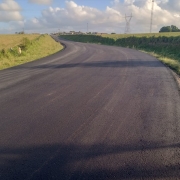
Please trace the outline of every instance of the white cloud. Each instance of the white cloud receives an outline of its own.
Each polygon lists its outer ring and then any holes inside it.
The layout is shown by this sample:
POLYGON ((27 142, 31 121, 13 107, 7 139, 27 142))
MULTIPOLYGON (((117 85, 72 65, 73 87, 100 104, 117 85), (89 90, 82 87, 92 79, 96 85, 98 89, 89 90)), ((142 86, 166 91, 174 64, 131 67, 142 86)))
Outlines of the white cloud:
POLYGON ((179 18, 180 16, 179 14, 174 14, 174 16, 179 18))
MULTIPOLYGON (((89 7, 85 6, 81 6, 72 1, 66 1, 66 7, 64 8, 57 7, 55 8, 49 7, 49 8, 42 11, 42 16, 43 17, 39 18, 39 23, 43 26, 49 28, 53 28, 51 27, 57 28, 61 28, 61 30, 75 30, 86 31, 87 23, 89 23, 89 30, 92 31, 97 31, 97 30, 101 31, 105 30, 105 28, 109 29, 113 32, 113 26, 117 26, 117 23, 124 22, 124 20, 122 17, 121 13, 114 9, 109 7, 107 7, 105 11, 101 11, 96 8, 89 7)), ((33 27, 33 22, 31 23, 32 27, 33 27)))
MULTIPOLYGON (((99 9, 81 5, 76 4, 74 1, 66 1, 66 5, 64 8, 58 7, 50 7, 42 11, 41 15, 38 19, 34 18, 30 19, 25 22, 25 31, 32 31, 47 32, 54 31, 59 29, 62 31, 67 31, 71 30, 82 31, 87 32, 87 22, 89 25, 89 31, 108 32, 124 33, 125 27, 125 14, 129 16, 132 12, 133 17, 131 21, 131 32, 134 33, 149 32, 150 28, 150 21, 152 2, 151 0, 124 0, 123 2, 119 0, 114 0, 109 8, 108 5, 105 10, 99 10, 99 9)), ((172 7, 175 5, 171 5, 171 9, 169 6, 171 4, 169 0, 156 0, 154 6, 153 32, 158 32, 162 26, 171 25, 177 25, 180 29, 180 16, 178 12, 172 7)), ((177 8, 180 3, 179 0, 170 0, 177 3, 177 8)), ((51 1, 36 1, 37 2, 46 3, 51 1)), ((14 24, 14 29, 16 28, 15 24, 14 24)))
MULTIPOLYGON (((150 0, 138 1, 140 0, 124 0, 124 3, 122 3, 118 0, 116 0, 112 6, 115 9, 123 14, 131 14, 132 12, 133 17, 131 21, 131 28, 132 32, 148 32, 150 28, 150 19, 151 15, 152 1, 150 0)), ((178 18, 177 20, 177 14, 175 17, 173 12, 165 8, 163 8, 162 3, 166 4, 170 2, 166 0, 160 0, 154 2, 154 6, 153 25, 153 31, 157 33, 162 26, 174 24, 180 27, 180 23, 178 18)), ((177 0, 172 0, 175 1, 177 0)))
POLYGON ((18 3, 13 0, 3 0, 1 4, 0 5, 0 11, 20 11, 21 9, 21 8, 18 4, 18 3))
POLYGON ((12 11, 14 12, 10 11, 11 12, 3 11, 5 12, 0 11, 0 22, 4 22, 15 21, 19 21, 23 19, 23 18, 19 12, 17 11, 12 11))
POLYGON ((163 8, 164 9, 165 9, 171 12, 178 12, 179 14, 180 8, 180 1, 178 0, 162 0, 161 2, 160 0, 159 6, 163 8))
POLYGON ((40 4, 44 5, 48 5, 52 3, 54 1, 52 0, 27 0, 31 3, 40 4))
POLYGON ((3 0, 2 4, 1 2, 0 5, 0 22, 18 21, 23 19, 23 18, 20 13, 21 9, 21 8, 18 3, 13 0, 3 0))

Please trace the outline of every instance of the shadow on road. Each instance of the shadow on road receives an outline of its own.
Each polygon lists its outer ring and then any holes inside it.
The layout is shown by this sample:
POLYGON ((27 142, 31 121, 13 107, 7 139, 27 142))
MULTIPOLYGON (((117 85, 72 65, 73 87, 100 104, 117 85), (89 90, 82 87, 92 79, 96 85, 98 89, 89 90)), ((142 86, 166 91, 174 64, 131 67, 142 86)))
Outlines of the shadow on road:
POLYGON ((132 152, 134 153, 139 151, 140 152, 146 151, 161 150, 176 148, 180 149, 180 144, 164 145, 160 145, 161 143, 153 143, 140 142, 139 145, 119 145, 121 146, 112 145, 98 144, 89 146, 81 145, 66 144, 58 145, 46 145, 34 147, 10 148, 1 148, 0 151, 1 162, 0 165, 1 170, 0 179, 3 180, 14 179, 18 180, 31 179, 41 179, 45 180, 56 179, 60 180, 71 179, 85 179, 89 180, 106 179, 122 179, 159 178, 173 178, 178 179, 180 176, 180 164, 168 166, 163 165, 159 167, 150 167, 147 163, 147 165, 141 168, 137 166, 138 162, 133 162, 133 164, 122 165, 116 169, 111 169, 103 163, 108 163, 110 162, 97 160, 95 159, 102 158, 109 156, 116 157, 115 155, 123 156, 123 153, 132 152), (88 168, 88 161, 95 160, 93 168, 88 168), (98 164, 102 164, 99 167, 98 164))
MULTIPOLYGON (((51 69, 66 68, 72 68, 77 67, 86 68, 101 67, 122 68, 127 67, 131 68, 138 67, 164 67, 164 66, 161 62, 157 61, 146 61, 134 60, 131 60, 127 61, 100 61, 90 62, 74 63, 58 64, 49 64, 34 66, 28 68, 32 69, 30 68, 34 69, 38 68, 40 69, 47 68, 51 69)), ((18 67, 21 68, 27 68, 29 67, 23 66, 18 67)))

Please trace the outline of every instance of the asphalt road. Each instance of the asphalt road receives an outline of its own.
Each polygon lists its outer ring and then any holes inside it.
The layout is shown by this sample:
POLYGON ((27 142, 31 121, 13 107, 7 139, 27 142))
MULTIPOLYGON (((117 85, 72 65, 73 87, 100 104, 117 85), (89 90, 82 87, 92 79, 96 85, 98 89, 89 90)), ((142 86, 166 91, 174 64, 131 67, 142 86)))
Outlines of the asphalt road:
POLYGON ((160 62, 150 55, 129 49, 91 44, 87 44, 64 41, 67 47, 66 49, 49 57, 9 69, 0 71, 0 180, 7 180, 70 180, 83 179, 87 180, 132 179, 180 179, 180 98, 177 85, 170 71, 160 62))

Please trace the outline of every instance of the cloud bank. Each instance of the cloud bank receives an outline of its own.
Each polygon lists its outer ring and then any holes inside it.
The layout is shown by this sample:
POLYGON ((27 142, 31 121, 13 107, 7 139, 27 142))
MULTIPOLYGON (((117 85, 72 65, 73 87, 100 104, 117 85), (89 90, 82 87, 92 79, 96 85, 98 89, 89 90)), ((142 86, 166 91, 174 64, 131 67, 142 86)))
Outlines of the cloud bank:
POLYGON ((23 18, 20 12, 21 10, 21 8, 17 2, 13 0, 3 0, 1 4, 0 2, 0 22, 6 22, 15 21, 19 21, 23 19, 23 18))
POLYGON ((54 0, 28 0, 28 2, 36 4, 47 5, 51 4, 53 1, 54 0))
MULTIPOLYGON (((113 0, 111 6, 107 6, 105 10, 100 10, 96 8, 87 6, 79 5, 73 1, 66 1, 65 7, 49 7, 43 10, 40 17, 26 20, 25 25, 25 30, 30 32, 37 31, 42 32, 67 31, 72 30, 87 32, 87 22, 89 26, 89 31, 108 32, 124 33, 125 27, 125 14, 128 15, 132 14, 133 16, 131 22, 131 33, 136 33, 149 32, 150 28, 150 21, 152 2, 151 0, 146 0, 142 1, 136 0, 124 0, 123 2, 119 0, 113 0)), ((168 25, 177 25, 180 29, 180 4, 179 0, 157 0, 154 4, 154 8, 153 29, 152 27, 153 32, 158 32, 161 27, 168 25)), ((37 3, 45 4, 51 2, 51 0, 36 0, 36 4, 37 3)), ((12 26, 16 27, 15 22, 12 26)), ((34 2, 35 0, 28 0, 34 2)), ((2 6, 0 4, 0 9, 2 6)), ((15 16, 18 17, 18 14, 15 16)))

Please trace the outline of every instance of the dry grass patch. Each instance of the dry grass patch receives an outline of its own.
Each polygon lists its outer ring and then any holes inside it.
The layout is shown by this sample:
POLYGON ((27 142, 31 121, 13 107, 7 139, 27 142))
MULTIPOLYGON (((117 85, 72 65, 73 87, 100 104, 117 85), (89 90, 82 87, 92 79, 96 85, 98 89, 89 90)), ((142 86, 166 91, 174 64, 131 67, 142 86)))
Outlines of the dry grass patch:
POLYGON ((20 43, 23 38, 27 38, 31 41, 35 39, 41 35, 37 34, 17 34, 19 35, 13 34, 15 35, 0 35, 0 50, 3 49, 8 49, 12 47, 14 47, 20 44, 20 43))
POLYGON ((1 36, 5 45, 5 41, 6 42, 6 46, 2 45, 1 40, 0 42, 0 69, 4 69, 31 61, 42 58, 55 53, 63 49, 63 46, 59 43, 55 41, 48 35, 3 35, 1 36), (18 53, 18 47, 20 46, 22 50, 21 54, 18 53), (7 42, 5 40, 3 39, 7 39, 7 42), (12 46, 12 50, 10 49, 12 46))

